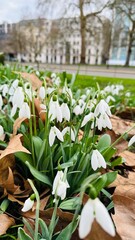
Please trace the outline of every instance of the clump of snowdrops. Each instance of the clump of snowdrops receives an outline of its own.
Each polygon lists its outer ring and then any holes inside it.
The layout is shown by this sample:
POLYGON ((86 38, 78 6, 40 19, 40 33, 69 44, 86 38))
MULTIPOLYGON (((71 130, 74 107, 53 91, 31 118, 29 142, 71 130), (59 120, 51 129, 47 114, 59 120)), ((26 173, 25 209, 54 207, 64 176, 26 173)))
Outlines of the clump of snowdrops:
MULTIPOLYGON (((22 78, 10 81, 10 83, 1 85, 0 90, 0 103, 1 117, 0 136, 1 142, 8 138, 13 129, 13 125, 17 118, 23 119, 17 133, 23 133, 23 145, 30 153, 19 152, 15 153, 16 161, 23 167, 23 175, 29 182, 33 191, 32 195, 27 198, 21 211, 24 212, 30 211, 36 202, 36 209, 35 230, 32 229, 26 219, 25 223, 31 234, 31 237, 20 227, 18 231, 18 239, 45 239, 49 240, 54 239, 71 239, 74 232, 77 228, 80 239, 84 239, 90 232, 94 218, 99 223, 104 230, 112 236, 115 236, 115 228, 107 209, 101 201, 100 197, 102 194, 108 196, 106 189, 108 185, 114 181, 118 172, 113 171, 116 165, 122 163, 122 158, 118 157, 118 161, 113 161, 112 158, 115 152, 114 144, 111 144, 111 139, 109 135, 105 134, 106 129, 112 129, 110 108, 103 94, 100 90, 86 89, 83 93, 78 95, 72 91, 72 86, 68 86, 66 80, 64 86, 61 86, 60 78, 56 74, 52 74, 52 85, 48 87, 44 77, 42 85, 35 90, 28 82, 24 82, 22 78), (50 196, 46 208, 53 208, 53 210, 49 225, 41 219, 39 210, 40 208, 40 193, 48 187, 50 196), (65 228, 60 231, 56 231, 56 227, 58 222, 57 209, 72 212, 73 216, 72 220, 65 228), (87 194, 87 201, 84 205, 83 196, 87 194), (9 124, 5 123, 8 119, 9 124)), ((110 196, 110 202, 112 201, 110 196)))

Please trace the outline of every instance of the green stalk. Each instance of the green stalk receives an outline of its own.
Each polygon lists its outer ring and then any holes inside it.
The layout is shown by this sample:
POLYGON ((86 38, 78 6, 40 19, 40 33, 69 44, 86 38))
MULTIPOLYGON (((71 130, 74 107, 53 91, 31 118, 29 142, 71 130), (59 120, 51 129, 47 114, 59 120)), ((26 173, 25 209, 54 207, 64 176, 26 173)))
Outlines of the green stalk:
MULTIPOLYGON (((33 130, 32 126, 33 128, 32 123, 32 119, 30 116, 29 123, 30 137, 31 143, 31 147, 33 162, 33 166, 36 166, 35 159, 34 147, 32 138, 33 136, 33 130)), ((29 101, 29 106, 31 110, 31 105, 29 101)))
POLYGON ((51 221, 49 227, 49 232, 50 236, 49 234, 51 240, 52 238, 53 232, 55 227, 55 223, 57 214, 57 209, 59 200, 57 198, 55 201, 55 204, 52 216, 51 221))
POLYGON ((36 117, 35 110, 34 97, 33 95, 32 98, 32 112, 33 116, 34 130, 34 135, 37 136, 36 122, 36 117))
POLYGON ((35 227, 34 240, 38 240, 38 234, 39 220, 39 214, 40 202, 40 198, 38 192, 33 183, 29 178, 28 181, 32 188, 34 193, 35 193, 37 203, 36 206, 36 214, 35 227))

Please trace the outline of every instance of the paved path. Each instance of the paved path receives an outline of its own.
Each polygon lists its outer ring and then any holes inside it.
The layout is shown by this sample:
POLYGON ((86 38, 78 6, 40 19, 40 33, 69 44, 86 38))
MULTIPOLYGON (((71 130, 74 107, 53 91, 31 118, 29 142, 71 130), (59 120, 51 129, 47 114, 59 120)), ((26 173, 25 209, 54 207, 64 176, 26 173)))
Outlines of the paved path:
POLYGON ((100 66, 92 66, 84 65, 79 66, 73 65, 64 65, 46 64, 40 64, 40 69, 45 70, 50 70, 56 72, 61 72, 65 71, 69 73, 76 73, 78 70, 80 75, 81 74, 95 76, 102 76, 111 77, 122 78, 126 78, 135 79, 135 68, 131 68, 117 67, 110 67, 108 68, 100 66))

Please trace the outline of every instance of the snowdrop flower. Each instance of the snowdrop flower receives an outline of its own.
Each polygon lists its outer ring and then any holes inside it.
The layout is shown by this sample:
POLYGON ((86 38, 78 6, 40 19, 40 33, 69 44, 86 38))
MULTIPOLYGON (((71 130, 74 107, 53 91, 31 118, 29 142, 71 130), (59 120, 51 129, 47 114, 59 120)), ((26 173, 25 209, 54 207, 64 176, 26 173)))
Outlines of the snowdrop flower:
POLYGON ((79 104, 75 106, 74 110, 73 108, 73 113, 75 113, 75 115, 79 115, 83 114, 85 106, 86 106, 86 103, 81 99, 79 99, 79 104))
POLYGON ((9 88, 7 84, 4 84, 3 87, 2 94, 4 98, 7 94, 9 90, 9 88))
POLYGON ((89 199, 82 209, 79 226, 79 236, 82 240, 83 239, 89 234, 91 230, 92 224, 95 218, 98 223, 104 230, 105 231, 113 237, 114 235, 115 237, 115 228, 111 218, 106 208, 101 201, 97 198, 95 199, 89 199))
POLYGON ((30 108, 27 102, 24 102, 22 106, 19 111, 19 118, 23 118, 24 117, 30 119, 30 114, 31 116, 30 109, 30 108))
POLYGON ((91 165, 93 170, 95 171, 96 169, 101 167, 106 168, 106 163, 104 158, 98 150, 93 150, 91 158, 91 165))
POLYGON ((62 103, 61 107, 62 117, 64 119, 68 121, 70 120, 70 111, 68 106, 67 103, 62 103))
POLYGON ((11 95, 13 95, 15 91, 18 86, 19 80, 17 79, 15 80, 14 80, 10 87, 9 92, 8 91, 9 95, 13 96, 11 95))
POLYGON ((73 129, 69 127, 65 127, 62 131, 63 138, 66 133, 72 134, 71 135, 71 140, 74 141, 75 141, 75 134, 73 130, 71 130, 73 129))
POLYGON ((14 116, 16 113, 17 109, 17 105, 16 104, 12 107, 11 111, 11 115, 10 113, 11 117, 15 117, 14 116))
POLYGON ((0 96, 0 111, 2 108, 3 104, 3 100, 1 94, 0 96))
POLYGON ((34 204, 34 200, 31 200, 30 196, 24 203, 24 205, 22 209, 22 212, 26 212, 30 210, 30 208, 31 210, 34 204))
POLYGON ((0 140, 3 141, 4 141, 5 136, 3 127, 0 125, 0 140))
POLYGON ((41 86, 39 90, 39 96, 42 100, 45 99, 45 87, 43 86, 41 86))
POLYGON ((22 108, 21 107, 24 101, 24 93, 22 89, 22 87, 17 87, 17 89, 16 89, 14 94, 13 97, 12 101, 13 107, 15 104, 18 108, 22 108))
POLYGON ((65 86, 63 88, 62 93, 66 94, 69 98, 70 97, 71 100, 73 97, 71 89, 67 87, 66 83, 65 86))
POLYGON ((63 171, 58 171, 55 177, 53 184, 52 194, 56 196, 57 198, 57 196, 61 198, 61 200, 65 199, 66 195, 67 188, 68 188, 70 187, 67 180, 65 178, 64 180, 64 175, 63 171))
POLYGON ((34 92, 33 91, 30 84, 29 83, 25 83, 24 87, 25 91, 25 93, 30 100, 31 102, 32 100, 32 96, 34 92))
POLYGON ((135 143, 135 134, 130 140, 128 144, 128 148, 129 147, 133 144, 135 143))
POLYGON ((43 112, 47 112, 47 109, 45 104, 40 104, 41 112, 39 113, 43 112))
POLYGON ((99 118, 96 119, 96 126, 98 126, 98 128, 101 132, 103 127, 104 128, 109 127, 107 128, 112 129, 112 124, 107 114, 105 113, 103 114, 101 114, 99 118))
POLYGON ((50 121, 54 121, 52 120, 57 119, 57 123, 58 121, 61 122, 62 122, 62 113, 61 108, 59 104, 58 100, 55 100, 51 99, 50 102, 49 107, 49 111, 48 115, 50 119, 50 121))
POLYGON ((63 136, 59 129, 55 126, 54 126, 52 127, 51 127, 49 135, 49 145, 52 146, 54 142, 56 137, 61 141, 63 142, 64 141, 63 136))
POLYGON ((111 113, 109 105, 102 99, 98 104, 95 109, 94 113, 95 117, 99 116, 100 114, 104 114, 105 113, 109 116, 111 116, 111 113))
POLYGON ((109 103, 110 101, 115 102, 115 98, 109 95, 108 97, 107 95, 106 102, 109 103))
POLYGON ((94 120, 94 113, 91 112, 85 116, 82 122, 81 127, 85 126, 90 120, 94 120))

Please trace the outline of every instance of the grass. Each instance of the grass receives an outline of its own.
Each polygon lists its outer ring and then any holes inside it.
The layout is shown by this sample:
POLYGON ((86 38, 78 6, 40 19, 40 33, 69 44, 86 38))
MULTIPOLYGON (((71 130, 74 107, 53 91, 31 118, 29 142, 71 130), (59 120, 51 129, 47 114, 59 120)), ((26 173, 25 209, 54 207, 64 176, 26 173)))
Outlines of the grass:
MULTIPOLYGON (((77 75, 74 85, 74 86, 79 88, 96 87, 98 83, 100 87, 103 88, 108 85, 113 84, 123 84, 127 90, 133 93, 135 93, 135 81, 134 79, 118 78, 109 77, 97 76, 91 76, 81 75, 77 75)), ((67 74, 67 78, 69 81, 72 77, 72 75, 71 74, 67 74)))

